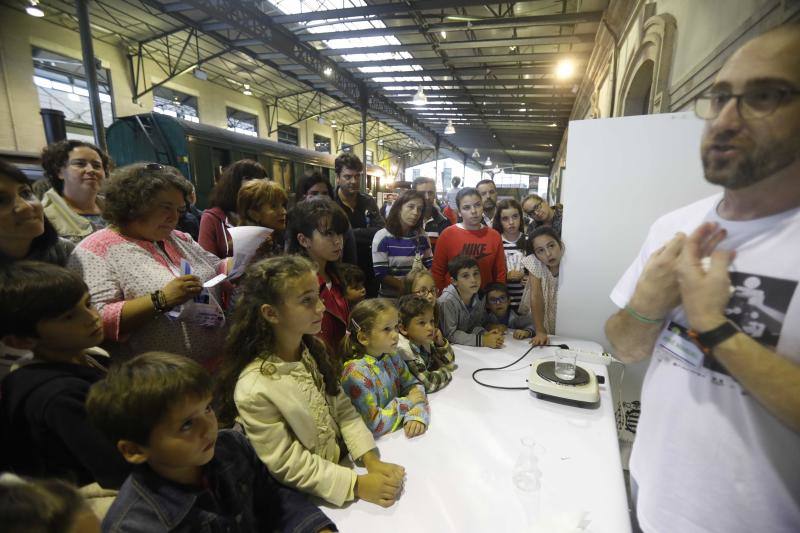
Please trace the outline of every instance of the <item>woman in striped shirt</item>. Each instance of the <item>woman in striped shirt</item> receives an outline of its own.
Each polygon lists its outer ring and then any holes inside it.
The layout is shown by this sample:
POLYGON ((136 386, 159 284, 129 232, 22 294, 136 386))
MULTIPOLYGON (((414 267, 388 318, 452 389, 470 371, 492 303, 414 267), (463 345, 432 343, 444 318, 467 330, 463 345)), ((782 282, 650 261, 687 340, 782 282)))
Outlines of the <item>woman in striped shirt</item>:
POLYGON ((376 278, 381 282, 380 297, 397 298, 404 293, 404 279, 416 262, 428 269, 432 266, 432 250, 428 237, 424 231, 422 214, 425 206, 425 198, 422 192, 410 190, 403 193, 393 204, 386 220, 386 226, 375 234, 372 247, 373 266, 376 278))
POLYGON ((510 307, 517 313, 525 285, 524 279, 526 275, 522 260, 527 255, 527 240, 525 234, 523 212, 520 204, 514 199, 503 199, 498 202, 493 222, 493 228, 501 234, 505 255, 507 271, 506 283, 510 300, 510 307))

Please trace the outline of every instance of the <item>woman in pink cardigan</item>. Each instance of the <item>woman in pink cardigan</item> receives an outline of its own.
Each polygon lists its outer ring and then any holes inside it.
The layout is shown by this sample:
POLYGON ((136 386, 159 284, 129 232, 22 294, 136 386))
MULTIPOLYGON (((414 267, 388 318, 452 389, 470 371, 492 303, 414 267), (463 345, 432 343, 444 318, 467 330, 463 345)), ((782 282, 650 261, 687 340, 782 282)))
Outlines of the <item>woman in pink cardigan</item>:
POLYGON ((110 225, 84 239, 70 256, 68 267, 80 273, 88 285, 92 302, 101 314, 109 350, 114 357, 126 357, 153 350, 182 354, 210 366, 221 356, 225 331, 218 287, 203 290, 203 284, 226 270, 228 262, 204 250, 186 234, 174 230, 181 212, 185 207, 191 184, 174 168, 154 163, 141 163, 121 168, 114 172, 106 185, 103 215, 110 225))

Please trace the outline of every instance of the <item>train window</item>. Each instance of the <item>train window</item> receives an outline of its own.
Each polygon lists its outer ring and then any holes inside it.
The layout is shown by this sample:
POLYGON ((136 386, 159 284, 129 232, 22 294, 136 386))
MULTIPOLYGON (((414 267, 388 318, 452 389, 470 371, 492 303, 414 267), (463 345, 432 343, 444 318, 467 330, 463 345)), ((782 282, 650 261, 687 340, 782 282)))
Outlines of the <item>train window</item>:
POLYGON ((299 146, 299 132, 298 128, 293 127, 285 125, 278 125, 278 140, 279 142, 296 146, 299 146))
POLYGON ((189 95, 163 86, 160 86, 153 89, 153 111, 157 113, 163 114, 192 122, 199 123, 198 100, 196 96, 189 95))
POLYGON ((212 147, 212 166, 214 170, 215 181, 217 181, 226 167, 231 163, 230 150, 212 147))
POLYGON ((366 152, 365 163, 368 164, 368 165, 373 163, 373 152, 370 150, 366 150, 366 152))
POLYGON ((318 152, 325 153, 331 153, 331 139, 320 135, 314 134, 314 150, 318 152))
MULTIPOLYGON (((32 47, 32 54, 34 73, 33 80, 36 88, 41 109, 54 109, 64 112, 68 138, 94 142, 86 77, 82 61, 35 47, 32 47)), ((108 126, 114 121, 109 69, 98 68, 97 72, 102 116, 104 125, 108 126)))
POLYGON ((256 137, 258 136, 258 119, 257 115, 243 111, 238 110, 230 107, 226 107, 227 119, 227 129, 239 133, 256 137))

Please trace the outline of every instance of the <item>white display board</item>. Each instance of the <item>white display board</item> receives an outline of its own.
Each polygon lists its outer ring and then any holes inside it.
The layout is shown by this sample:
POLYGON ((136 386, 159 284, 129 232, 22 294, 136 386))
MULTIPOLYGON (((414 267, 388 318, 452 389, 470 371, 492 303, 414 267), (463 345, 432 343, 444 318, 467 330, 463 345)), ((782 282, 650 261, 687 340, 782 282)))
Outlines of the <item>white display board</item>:
MULTIPOLYGON (((650 226, 658 217, 674 209, 715 193, 720 189, 705 182, 700 157, 700 144, 703 122, 690 113, 675 113, 606 119, 574 121, 569 124, 567 167, 561 195, 564 210, 562 236, 566 249, 562 270, 562 283, 559 289, 556 331, 560 335, 595 341, 611 351, 604 333, 604 325, 608 317, 618 310, 609 298, 610 291, 638 253, 650 226)), ((623 388, 623 401, 628 402, 638 399, 647 362, 626 367, 623 388)))

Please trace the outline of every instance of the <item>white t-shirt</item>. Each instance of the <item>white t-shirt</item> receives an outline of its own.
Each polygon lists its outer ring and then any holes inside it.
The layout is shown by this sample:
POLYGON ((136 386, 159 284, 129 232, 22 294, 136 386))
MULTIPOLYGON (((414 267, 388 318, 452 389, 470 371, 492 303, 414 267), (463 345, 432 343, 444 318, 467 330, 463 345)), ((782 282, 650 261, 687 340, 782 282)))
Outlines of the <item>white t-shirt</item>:
MULTIPOLYGON (((679 347, 684 345, 675 332, 689 327, 680 306, 671 312, 653 353, 642 389, 642 410, 630 463, 632 475, 638 485, 637 513, 644 532, 684 533, 716 532, 735 533, 795 533, 800 531, 800 435, 784 425, 743 389, 713 357, 687 358, 679 347)), ((735 290, 725 312, 745 333, 800 365, 800 290, 796 290, 800 276, 800 208, 752 221, 726 221, 715 212, 722 197, 721 193, 667 214, 654 223, 638 256, 610 294, 613 302, 621 308, 627 305, 648 257, 681 230, 688 235, 704 221, 718 222, 729 233, 718 248, 737 251, 730 270, 732 284, 735 290)))

